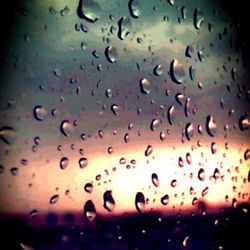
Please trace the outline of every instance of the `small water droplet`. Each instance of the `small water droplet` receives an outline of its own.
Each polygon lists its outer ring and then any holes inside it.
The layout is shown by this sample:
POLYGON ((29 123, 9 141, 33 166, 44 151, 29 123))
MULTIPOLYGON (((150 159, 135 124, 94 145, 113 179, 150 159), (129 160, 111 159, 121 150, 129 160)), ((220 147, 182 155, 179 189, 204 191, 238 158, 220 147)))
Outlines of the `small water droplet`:
POLYGON ((127 132, 124 136, 124 140, 126 144, 127 143, 129 142, 129 134, 127 132))
POLYGON ((147 157, 153 153, 153 147, 150 145, 148 145, 146 150, 145 151, 145 156, 147 156, 147 157))
POLYGON ((145 210, 145 198, 143 193, 141 192, 137 192, 135 199, 135 206, 138 212, 141 213, 145 210))
POLYGON ((111 111, 112 111, 114 115, 118 115, 119 113, 120 107, 116 104, 112 104, 111 107, 111 111))
POLYGON ((47 114, 47 112, 43 106, 39 105, 35 106, 33 110, 33 114, 36 120, 40 121, 44 120, 44 119, 47 114))
POLYGON ((141 92, 145 94, 150 94, 150 87, 151 89, 150 85, 151 85, 149 81, 145 78, 143 78, 140 80, 140 84, 141 92))
POLYGON ((204 20, 203 14, 199 9, 195 9, 194 12, 194 27, 199 30, 204 20))
POLYGON ((175 96, 175 98, 178 104, 183 105, 184 105, 185 101, 185 96, 183 94, 179 93, 178 92, 175 96))
POLYGON ((207 188, 206 186, 202 191, 202 196, 203 198, 206 194, 207 196, 207 194, 209 190, 208 186, 207 188))
POLYGON ((163 65, 159 64, 153 69, 153 73, 158 76, 162 75, 164 70, 163 67, 163 65))
POLYGON ((191 154, 189 153, 187 153, 186 156, 186 160, 188 164, 191 164, 192 162, 191 158, 191 154))
POLYGON ((160 132, 160 140, 162 141, 166 140, 166 134, 164 132, 160 132))
POLYGON ((5 169, 3 165, 0 165, 0 174, 5 172, 5 169))
POLYGON ((195 80, 195 74, 196 72, 194 67, 192 66, 190 66, 189 69, 189 74, 190 78, 192 81, 195 80))
POLYGON ((182 6, 181 10, 182 18, 185 19, 187 18, 187 8, 184 6, 182 6))
POLYGON ((38 214, 38 210, 34 209, 29 213, 29 218, 33 218, 34 217, 38 214))
POLYGON ((8 126, 4 126, 0 128, 0 139, 7 144, 11 145, 12 144, 13 144, 16 139, 16 130, 13 128, 8 126))
POLYGON ((130 18, 126 17, 122 17, 118 22, 118 38, 122 40, 124 40, 130 32, 130 30, 132 26, 130 18))
POLYGON ((202 62, 204 62, 204 56, 205 58, 203 51, 198 51, 197 56, 198 54, 198 59, 202 62))
POLYGON ((169 195, 167 194, 161 197, 161 203, 164 205, 168 205, 169 203, 169 195))
POLYGON ((123 156, 121 159, 120 157, 119 163, 123 165, 124 164, 126 164, 126 160, 123 156))
POLYGON ((249 149, 246 149, 245 153, 244 151, 244 157, 245 161, 249 160, 250 158, 250 150, 249 149))
POLYGON ((171 182, 171 187, 176 187, 177 185, 177 180, 175 179, 174 178, 171 182))
POLYGON ((190 140, 191 140, 192 136, 193 138, 194 132, 194 125, 191 123, 187 123, 185 129, 185 134, 187 139, 190 140))
POLYGON ((111 45, 109 46, 105 49, 105 54, 108 61, 112 63, 116 62, 117 60, 118 55, 117 50, 114 46, 111 45))
POLYGON ((60 195, 57 194, 53 195, 50 199, 50 204, 54 204, 58 201, 59 197, 59 196, 60 195))
POLYGON ((207 115, 206 122, 206 130, 209 136, 210 135, 212 138, 215 135, 217 128, 216 122, 213 116, 209 115, 208 117, 207 115))
POLYGON ((112 147, 108 147, 108 148, 107 150, 108 154, 112 154, 113 152, 113 148, 112 147))
POLYGON ((71 135, 74 129, 73 128, 72 124, 67 120, 63 120, 61 123, 60 128, 61 133, 65 136, 66 136, 66 137, 71 135))
POLYGON ((62 157, 60 161, 60 167, 63 171, 66 167, 67 169, 67 167, 69 163, 69 159, 66 157, 62 157))
POLYGON ((16 176, 18 174, 19 170, 17 167, 14 167, 10 169, 11 174, 14 176, 16 176))
POLYGON ((192 201, 192 204, 193 206, 197 204, 198 202, 198 200, 195 196, 192 201))
POLYGON ((168 109, 167 115, 168 121, 170 125, 173 125, 173 122, 175 118, 175 107, 171 105, 168 109))
POLYGON ((182 167, 180 168, 184 167, 184 163, 182 157, 179 157, 178 162, 179 167, 182 167))
POLYGON ((169 4, 171 4, 173 6, 175 4, 175 0, 168 0, 169 4))
POLYGON ((151 123, 150 128, 153 132, 154 131, 158 128, 160 123, 159 119, 153 119, 151 123))
POLYGON ((79 167, 81 168, 85 168, 88 164, 88 159, 85 157, 83 157, 79 159, 79 167))
POLYGON ((218 168, 215 168, 213 175, 213 177, 216 181, 220 176, 220 173, 218 168))
POLYGON ((55 68, 53 72, 56 77, 62 77, 62 73, 60 69, 56 68, 56 70, 55 68))
POLYGON ((194 51, 193 46, 189 45, 186 47, 185 54, 185 56, 191 58, 192 58, 192 55, 194 51))
POLYGON ((189 239, 189 236, 186 236, 183 241, 182 244, 185 248, 186 247, 189 239))
POLYGON ((107 97, 110 98, 112 97, 113 93, 112 89, 107 89, 105 94, 106 94, 107 97))
POLYGON ((137 18, 141 15, 141 4, 139 0, 129 0, 128 6, 129 8, 130 13, 132 17, 137 18))
POLYGON ((96 1, 92 0, 80 0, 79 3, 77 11, 78 16, 81 18, 83 18, 90 22, 94 23, 95 22, 100 18, 101 8, 99 4, 96 1))
POLYGON ((93 200, 88 200, 85 204, 83 210, 84 215, 85 219, 89 222, 91 222, 95 219, 96 215, 96 210, 93 202, 91 201, 93 200))
POLYGON ((250 129, 250 118, 244 117, 246 116, 241 116, 239 120, 239 127, 241 131, 244 131, 250 129))
POLYGON ((112 191, 110 190, 109 190, 105 192, 103 196, 104 204, 104 208, 108 211, 110 212, 114 210, 115 206, 115 201, 112 195, 112 191))
POLYGON ((173 59, 170 65, 170 76, 173 81, 174 82, 178 84, 181 84, 183 82, 185 74, 185 71, 183 67, 178 61, 178 60, 175 59, 174 61, 173 59))
POLYGON ((156 187, 160 186, 159 185, 159 181, 158 177, 156 173, 153 173, 151 177, 153 185, 156 187))
POLYGON ((211 145, 211 150, 212 154, 215 154, 217 151, 217 146, 215 142, 212 142, 211 145))
POLYGON ((86 183, 84 187, 84 190, 88 193, 92 193, 93 189, 93 185, 90 183, 86 183))
POLYGON ((198 178, 200 181, 204 181, 205 179, 205 170, 202 168, 200 168, 198 172, 198 178))

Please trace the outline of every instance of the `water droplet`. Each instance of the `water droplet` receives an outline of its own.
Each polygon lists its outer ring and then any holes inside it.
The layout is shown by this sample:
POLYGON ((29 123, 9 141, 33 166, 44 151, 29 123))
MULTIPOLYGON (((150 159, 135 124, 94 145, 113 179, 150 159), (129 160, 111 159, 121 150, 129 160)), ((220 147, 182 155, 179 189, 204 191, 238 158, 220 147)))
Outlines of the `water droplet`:
POLYGON ((11 145, 12 144, 13 144, 16 139, 16 130, 13 128, 8 126, 4 126, 0 128, 0 139, 7 144, 11 145))
POLYGON ((217 146, 215 142, 212 142, 211 145, 211 150, 212 154, 215 154, 217 151, 217 146))
POLYGON ((183 67, 178 61, 179 60, 173 60, 170 65, 170 76, 173 81, 178 84, 181 84, 183 81, 185 75, 185 71, 183 67))
POLYGON ((146 150, 145 151, 145 156, 147 156, 147 157, 152 154, 153 150, 153 147, 150 145, 148 145, 146 150))
POLYGON ((33 110, 33 114, 36 120, 40 121, 44 120, 44 119, 47 114, 47 112, 43 106, 39 105, 35 106, 33 110))
POLYGON ((79 3, 77 11, 78 16, 81 18, 83 18, 90 22, 94 23, 95 22, 100 18, 101 8, 97 2, 93 0, 80 0, 79 3))
POLYGON ((167 194, 161 197, 161 203, 164 205, 168 205, 169 203, 169 195, 167 194))
POLYGON ((166 134, 164 132, 160 132, 160 140, 162 141, 166 140, 166 134))
POLYGON ((187 123, 185 129, 185 134, 187 139, 190 140, 191 140, 192 136, 193 138, 194 130, 194 125, 191 123, 187 123))
POLYGON ((181 10, 182 18, 185 19, 187 18, 187 8, 184 6, 182 6, 181 10))
POLYGON ((162 75, 164 70, 163 67, 163 65, 159 64, 153 69, 153 73, 158 76, 162 75))
POLYGON ((38 210, 34 209, 29 213, 29 218, 33 218, 34 217, 38 214, 38 210))
POLYGON ((198 178, 200 181, 204 181, 205 177, 205 170, 202 168, 200 168, 198 172, 198 178))
POLYGON ((198 202, 198 200, 195 196, 192 201, 192 204, 193 206, 197 204, 198 202))
POLYGON ((167 115, 168 121, 170 125, 173 125, 173 123, 175 116, 175 107, 171 105, 168 110, 167 115))
POLYGON ((250 129, 250 119, 244 116, 241 116, 239 120, 239 127, 241 131, 244 131, 250 129))
POLYGON ((193 47, 190 45, 189 44, 186 48, 185 52, 185 56, 191 58, 194 51, 193 47))
POLYGON ((153 173, 151 177, 153 185, 156 187, 160 186, 159 185, 159 181, 158 177, 156 173, 153 173))
POLYGON ((85 219, 89 222, 91 222, 95 219, 96 215, 96 210, 93 202, 91 201, 93 200, 88 200, 85 204, 83 210, 84 215, 85 219))
POLYGON ((112 63, 116 62, 117 60, 118 55, 117 50, 114 46, 111 45, 109 46, 105 49, 105 54, 108 61, 112 63))
POLYGON ((105 94, 107 94, 105 95, 109 98, 111 98, 113 94, 112 89, 107 89, 105 94))
POLYGON ((112 111, 114 115, 118 115, 119 113, 120 107, 116 104, 112 104, 111 107, 111 111, 112 111))
POLYGON ((150 128, 153 132, 154 131, 158 128, 160 123, 159 119, 153 119, 151 123, 150 128))
POLYGON ((118 22, 118 38, 122 40, 124 40, 129 33, 132 26, 130 18, 126 17, 122 17, 118 22))
POLYGON ((250 158, 250 151, 248 148, 244 153, 244 157, 245 161, 249 160, 250 158))
POLYGON ((112 195, 112 191, 110 190, 109 190, 105 192, 103 196, 104 204, 104 208, 110 212, 114 210, 115 206, 115 201, 112 195))
POLYGON ((59 196, 60 195, 57 194, 53 195, 50 199, 50 204, 54 204, 58 201, 59 197, 59 196))
POLYGON ((53 72, 56 77, 62 77, 62 73, 60 69, 56 68, 56 70, 55 68, 53 72))
POLYGON ((195 68, 192 66, 189 67, 189 71, 190 79, 193 81, 195 78, 195 68))
POLYGON ((135 206, 138 212, 141 213, 145 210, 145 198, 143 193, 141 192, 137 192, 135 199, 135 206))
POLYGON ((85 157, 83 157, 79 159, 79 167, 81 168, 85 168, 88 164, 88 159, 85 157))
POLYGON ((88 193, 92 193, 93 189, 93 185, 90 183, 86 183, 84 187, 84 190, 88 193))
POLYGON ((171 182, 171 187, 176 187, 177 185, 177 180, 175 179, 174 178, 171 182))
POLYGON ((204 62, 204 56, 205 58, 203 51, 198 51, 198 54, 197 52, 199 60, 202 62, 204 62))
POLYGON ((4 173, 5 169, 3 165, 0 165, 0 174, 3 173, 4 173))
POLYGON ((233 208, 237 208, 237 202, 236 198, 233 198, 232 201, 232 206, 233 208))
POLYGON ((124 164, 126 164, 126 160, 123 156, 121 159, 120 157, 119 163, 123 165, 124 164))
POLYGON ((175 96, 175 98, 178 104, 183 105, 185 102, 185 96, 183 94, 179 93, 178 92, 175 96))
POLYGON ((203 198, 206 194, 207 196, 207 194, 209 190, 208 186, 207 188, 206 186, 202 191, 202 196, 203 198))
POLYGON ((175 4, 175 0, 168 0, 169 4, 171 4, 173 6, 175 4))
POLYGON ((180 157, 179 156, 178 163, 179 167, 184 167, 184 163, 182 158, 180 157))
POLYGON ((96 175, 95 179, 98 181, 102 180, 101 179, 101 175, 99 174, 97 175, 96 175))
POLYGON ((213 116, 209 115, 208 117, 207 115, 206 122, 206 130, 208 134, 212 137, 215 135, 217 127, 216 124, 216 122, 213 116))
POLYGON ((66 157, 62 157, 60 161, 60 167, 63 171, 66 167, 67 169, 67 167, 69 163, 69 159, 66 157))
POLYGON ((19 170, 17 167, 14 167, 10 169, 11 174, 14 176, 16 176, 18 174, 19 170))
POLYGON ((194 27, 199 30, 204 20, 203 14, 199 9, 195 9, 194 12, 194 27))
POLYGON ((139 0, 129 0, 128 6, 129 8, 130 13, 132 17, 137 18, 141 15, 141 4, 139 0))
POLYGON ((186 236, 183 241, 182 244, 185 248, 187 245, 187 241, 188 243, 189 236, 186 236))
POLYGON ((186 156, 186 160, 188 164, 191 164, 192 162, 191 158, 191 154, 189 153, 187 153, 186 156))
POLYGON ((140 80, 140 84, 141 92, 145 94, 150 94, 150 84, 151 86, 150 82, 145 78, 143 78, 140 80))
POLYGON ((213 177, 216 181, 220 176, 220 173, 218 168, 215 168, 213 175, 213 177))
POLYGON ((67 120, 63 120, 61 123, 60 128, 61 133, 65 136, 70 136, 72 133, 74 129, 73 128, 72 124, 67 120))
POLYGON ((127 143, 129 142, 129 134, 127 132, 124 136, 124 140, 126 144, 127 143))
POLYGON ((20 241, 20 246, 22 250, 34 250, 34 248, 28 245, 21 242, 20 241))

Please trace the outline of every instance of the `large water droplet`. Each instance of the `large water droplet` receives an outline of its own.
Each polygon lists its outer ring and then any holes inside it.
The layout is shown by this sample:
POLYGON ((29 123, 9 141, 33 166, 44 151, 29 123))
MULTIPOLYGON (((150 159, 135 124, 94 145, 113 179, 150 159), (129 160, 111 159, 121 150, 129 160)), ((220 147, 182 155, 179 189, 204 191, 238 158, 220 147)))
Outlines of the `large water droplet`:
POLYGON ((8 126, 4 126, 0 128, 0 139, 7 144, 13 144, 16 139, 16 130, 13 128, 8 126))
POLYGON ((63 171, 66 167, 67 169, 67 167, 69 163, 69 159, 66 157, 62 157, 60 161, 60 167, 63 171))
POLYGON ((83 210, 84 215, 85 219, 89 222, 91 222, 95 219, 96 215, 96 210, 93 202, 91 201, 93 200, 88 200, 85 204, 83 210))
POLYGON ((135 206, 138 212, 141 213, 145 210, 145 198, 143 193, 141 192, 137 192, 135 199, 135 206))
POLYGON ((61 133, 65 136, 70 136, 72 133, 74 129, 73 128, 72 124, 67 120, 63 120, 61 123, 60 128, 61 133))
POLYGON ((78 16, 81 18, 83 18, 90 22, 95 22, 100 18, 101 8, 97 2, 93 0, 80 0, 79 3, 77 11, 78 16))
POLYGON ((153 147, 150 145, 148 145, 146 150, 145 151, 145 156, 147 156, 147 157, 152 154, 153 150, 153 147))
POLYGON ((104 208, 110 212, 114 210, 113 209, 115 208, 115 201, 112 195, 112 191, 110 190, 109 190, 105 192, 103 196, 104 204, 104 208))
POLYGON ((146 78, 142 78, 140 81, 140 84, 141 92, 145 94, 150 94, 150 83, 146 78))
POLYGON ((212 137, 215 135, 217 128, 216 122, 213 116, 209 115, 208 117, 207 115, 206 122, 206 130, 208 134, 212 137))
POLYGON ((200 29, 201 26, 204 20, 203 14, 199 9, 195 9, 194 12, 194 26, 196 29, 200 29))
POLYGON ((170 76, 171 78, 174 82, 179 84, 182 83, 185 75, 185 71, 183 67, 178 61, 179 60, 173 60, 170 65, 170 76))
POLYGON ((167 194, 161 197, 161 203, 164 205, 168 205, 169 203, 169 195, 167 194))
POLYGON ((198 178, 200 181, 204 181, 205 177, 205 170, 202 168, 200 168, 198 172, 198 178))
POLYGON ((190 140, 191 140, 192 136, 193 138, 194 132, 194 125, 191 123, 187 123, 185 127, 185 134, 187 139, 190 140))
POLYGON ((88 164, 88 159, 85 157, 83 157, 79 159, 79 167, 81 168, 85 168, 88 164))
POLYGON ((139 0, 129 0, 128 6, 129 8, 130 13, 132 17, 137 18, 141 15, 141 4, 139 0))
POLYGON ((163 66, 164 65, 159 64, 153 69, 153 73, 158 76, 162 75, 163 73, 163 69, 164 71, 163 66))
POLYGON ((240 130, 244 131, 250 129, 250 118, 243 116, 241 116, 239 120, 239 126, 240 130))
POLYGON ((153 173, 151 177, 153 185, 156 187, 160 186, 159 185, 159 181, 158 177, 156 173, 153 173))
POLYGON ((84 190, 88 193, 92 193, 93 187, 94 186, 90 183, 86 183, 84 187, 84 190))
POLYGON ((152 131, 156 130, 159 126, 160 122, 159 119, 153 119, 151 123, 150 127, 152 131))
POLYGON ((54 204, 58 201, 59 197, 59 196, 60 195, 57 194, 53 195, 50 199, 50 204, 54 204))
POLYGON ((113 46, 112 45, 108 46, 105 50, 105 53, 106 57, 109 62, 113 63, 117 61, 117 55, 118 57, 117 49, 113 46))
POLYGON ((112 111, 114 115, 118 115, 119 113, 120 107, 116 104, 112 104, 111 107, 111 111, 112 111))
POLYGON ((122 17, 118 22, 118 38, 122 40, 124 40, 129 33, 132 26, 131 21, 128 17, 122 17))
POLYGON ((170 125, 173 125, 173 123, 175 116, 175 107, 171 105, 168 109, 167 115, 168 121, 170 125))
POLYGON ((47 112, 43 106, 39 105, 35 106, 33 110, 33 114, 36 120, 40 121, 44 120, 44 119, 47 114, 47 112))

